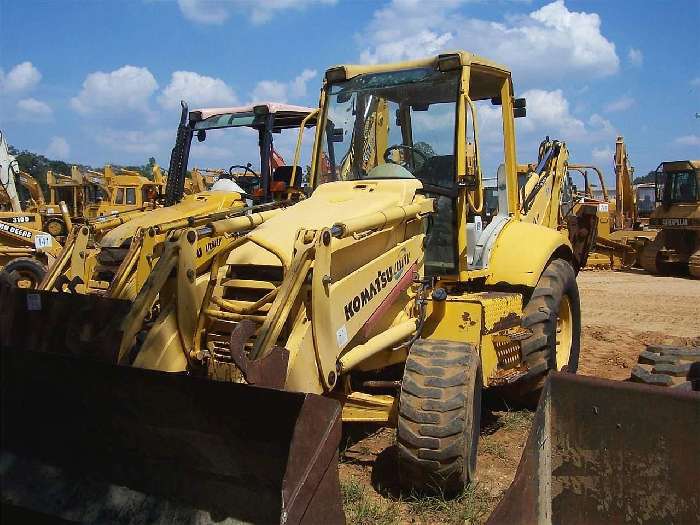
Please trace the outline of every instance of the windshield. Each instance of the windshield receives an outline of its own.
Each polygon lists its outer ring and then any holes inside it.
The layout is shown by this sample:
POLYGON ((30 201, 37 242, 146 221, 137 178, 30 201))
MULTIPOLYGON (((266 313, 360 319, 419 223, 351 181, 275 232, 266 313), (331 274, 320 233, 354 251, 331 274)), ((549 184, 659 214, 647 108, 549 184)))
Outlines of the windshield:
POLYGON ((456 104, 459 84, 459 71, 441 72, 428 67, 394 72, 360 75, 344 82, 330 85, 327 92, 327 115, 321 153, 319 160, 317 183, 345 180, 407 178, 417 178, 426 184, 450 188, 454 186, 454 156, 456 104))
POLYGON ((653 187, 642 187, 637 189, 637 207, 640 214, 648 214, 652 212, 655 208, 655 191, 653 187))
POLYGON ((664 186, 664 200, 673 203, 691 203, 699 201, 697 178, 694 170, 686 170, 667 173, 664 186))
POLYGON ((296 121, 285 120, 277 114, 256 114, 252 112, 237 112, 217 115, 191 123, 194 136, 190 147, 188 167, 191 171, 194 191, 209 189, 216 191, 240 191, 228 181, 233 181, 237 187, 255 199, 265 200, 266 192, 299 187, 305 182, 304 165, 292 166, 299 129, 298 125, 305 115, 295 116, 296 121), (264 184, 268 178, 267 190, 264 184))
POLYGON ((245 126, 247 127, 262 126, 266 125, 267 114, 261 115, 256 115, 251 112, 244 113, 236 113, 219 115, 215 115, 207 119, 196 122, 194 130, 207 129, 214 129, 226 127, 232 127, 245 126))

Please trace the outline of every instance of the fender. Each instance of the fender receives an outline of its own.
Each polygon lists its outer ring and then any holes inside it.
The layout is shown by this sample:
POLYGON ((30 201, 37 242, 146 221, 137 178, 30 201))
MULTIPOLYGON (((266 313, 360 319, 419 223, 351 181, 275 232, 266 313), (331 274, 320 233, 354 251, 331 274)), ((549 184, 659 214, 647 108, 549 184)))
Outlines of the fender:
POLYGON ((556 230, 539 225, 512 220, 500 231, 491 251, 489 266, 490 271, 486 281, 486 285, 495 285, 505 283, 512 285, 521 285, 534 288, 547 263, 554 256, 571 261, 572 257, 572 248, 570 243, 563 233, 556 230))

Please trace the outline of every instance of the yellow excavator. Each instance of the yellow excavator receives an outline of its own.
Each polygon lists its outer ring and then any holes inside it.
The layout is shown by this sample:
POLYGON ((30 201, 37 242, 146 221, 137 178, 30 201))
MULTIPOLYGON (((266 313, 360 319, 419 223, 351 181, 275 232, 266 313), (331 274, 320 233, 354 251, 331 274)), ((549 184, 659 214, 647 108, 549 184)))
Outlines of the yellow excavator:
POLYGON ((288 207, 257 210, 175 230, 167 238, 158 261, 133 302, 87 294, 3 289, 1 325, 15 328, 0 333, 3 380, 2 500, 13 516, 26 519, 40 514, 78 521, 201 523, 246 521, 260 523, 344 523, 336 466, 341 422, 376 422, 397 427, 398 476, 405 490, 458 494, 475 477, 482 389, 519 384, 525 390, 539 387, 549 371, 563 371, 564 392, 579 364, 580 308, 576 277, 578 255, 568 238, 550 227, 523 221, 518 194, 514 117, 525 116, 525 100, 515 98, 509 70, 468 52, 453 52, 415 61, 367 66, 345 65, 328 69, 322 89, 311 166, 311 196, 288 207), (489 100, 498 108, 504 131, 498 212, 483 228, 482 170, 476 101, 489 100), (214 259, 206 280, 197 280, 196 246, 226 237, 234 241, 214 259), (391 118, 382 137, 374 132, 386 105, 391 118), (435 120, 451 123, 436 130, 435 120))

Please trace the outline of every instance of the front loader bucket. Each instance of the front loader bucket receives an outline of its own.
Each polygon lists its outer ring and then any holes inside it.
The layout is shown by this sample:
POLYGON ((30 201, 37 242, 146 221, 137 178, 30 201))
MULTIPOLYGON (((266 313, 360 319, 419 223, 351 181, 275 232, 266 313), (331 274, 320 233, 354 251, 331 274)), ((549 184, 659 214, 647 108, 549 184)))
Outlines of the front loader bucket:
POLYGON ((700 493, 698 487, 700 465, 700 394, 553 372, 547 380, 514 481, 489 520, 489 524, 531 523, 548 524, 632 523, 637 524, 700 523, 700 493))
MULTIPOLYGON (((28 523, 39 519, 100 523, 344 523, 337 470, 337 450, 341 434, 340 405, 334 400, 311 394, 296 393, 114 365, 105 356, 111 353, 107 340, 103 359, 91 359, 66 352, 61 338, 56 338, 54 351, 34 351, 8 344, 18 340, 37 341, 43 338, 0 337, 1 377, 1 439, 0 479, 3 523, 28 523)), ((42 330, 17 319, 19 329, 42 330)), ((20 303, 27 298, 21 294, 10 294, 20 303)))
POLYGON ((4 286, 0 286, 0 349, 11 348, 31 351, 70 354, 112 363, 116 363, 122 335, 120 321, 129 311, 132 305, 129 301, 88 294, 57 293, 48 291, 30 290, 4 286))

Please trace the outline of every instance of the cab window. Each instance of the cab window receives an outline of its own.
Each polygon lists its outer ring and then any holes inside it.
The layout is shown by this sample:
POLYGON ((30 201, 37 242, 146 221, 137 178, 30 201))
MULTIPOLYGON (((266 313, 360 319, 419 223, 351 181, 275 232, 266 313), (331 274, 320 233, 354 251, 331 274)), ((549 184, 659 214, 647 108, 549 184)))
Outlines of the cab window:
POLYGON ((129 205, 135 205, 136 203, 136 189, 134 188, 127 188, 126 191, 126 204, 129 205))
POLYGON ((116 192, 115 200, 115 204, 124 204, 124 188, 118 188, 116 192))

